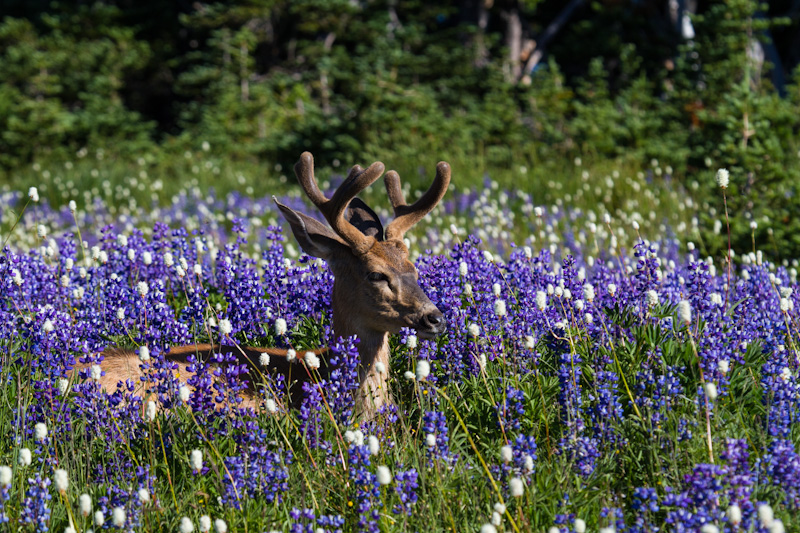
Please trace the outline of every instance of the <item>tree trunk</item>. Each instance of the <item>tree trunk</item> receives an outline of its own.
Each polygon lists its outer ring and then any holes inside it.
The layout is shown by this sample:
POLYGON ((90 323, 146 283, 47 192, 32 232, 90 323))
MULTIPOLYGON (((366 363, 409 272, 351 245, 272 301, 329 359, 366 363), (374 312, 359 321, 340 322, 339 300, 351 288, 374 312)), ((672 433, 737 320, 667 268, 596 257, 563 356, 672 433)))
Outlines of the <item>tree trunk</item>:
POLYGON ((507 81, 514 82, 520 78, 522 70, 521 60, 520 60, 522 49, 522 37, 523 37, 521 16, 518 2, 514 1, 508 7, 503 10, 502 16, 506 23, 505 42, 508 55, 507 58, 507 81))

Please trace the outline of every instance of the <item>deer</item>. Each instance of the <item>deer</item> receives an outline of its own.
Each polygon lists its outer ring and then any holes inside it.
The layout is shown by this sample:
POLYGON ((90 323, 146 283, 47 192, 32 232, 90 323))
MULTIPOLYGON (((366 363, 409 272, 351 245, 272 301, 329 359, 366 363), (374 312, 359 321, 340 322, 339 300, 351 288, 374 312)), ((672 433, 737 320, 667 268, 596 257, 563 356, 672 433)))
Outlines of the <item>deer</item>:
MULTIPOLYGON (((299 183, 307 196, 327 221, 328 226, 273 199, 301 248, 307 255, 325 260, 334 277, 332 292, 332 324, 335 337, 357 336, 359 358, 356 415, 369 419, 383 406, 392 402, 387 382, 390 362, 389 336, 400 332, 401 328, 413 328, 421 339, 432 339, 444 333, 447 325, 444 315, 431 301, 419 285, 417 268, 409 259, 409 250, 404 241, 405 233, 432 211, 445 195, 450 182, 451 171, 448 162, 437 163, 435 177, 429 189, 412 205, 407 204, 403 193, 399 174, 393 170, 385 173, 384 163, 376 162, 365 169, 354 165, 343 182, 328 199, 320 189, 314 173, 314 160, 311 153, 304 151, 294 168, 299 183), (395 217, 385 228, 376 213, 357 196, 382 176, 395 217)), ((289 350, 218 344, 191 344, 171 348, 165 357, 174 362, 179 373, 188 372, 190 354, 205 360, 212 353, 233 353, 254 372, 264 361, 263 354, 268 356, 267 370, 290 376, 301 382, 314 379, 307 364, 293 371, 309 352, 293 354, 295 361, 289 361, 289 350)), ((111 390, 113 385, 135 375, 143 375, 133 350, 107 348, 104 352, 104 376, 100 379, 102 387, 111 390)), ((322 377, 326 371, 325 358, 330 348, 323 347, 310 351, 322 361, 318 372, 322 377)))

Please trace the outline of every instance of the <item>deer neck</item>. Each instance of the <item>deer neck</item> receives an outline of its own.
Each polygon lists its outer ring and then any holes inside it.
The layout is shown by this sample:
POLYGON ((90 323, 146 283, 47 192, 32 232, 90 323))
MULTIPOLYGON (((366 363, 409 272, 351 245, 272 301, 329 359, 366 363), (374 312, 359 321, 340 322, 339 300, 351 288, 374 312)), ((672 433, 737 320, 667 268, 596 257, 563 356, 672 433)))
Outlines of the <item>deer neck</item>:
POLYGON ((389 351, 388 332, 371 329, 364 326, 347 311, 354 308, 349 302, 354 296, 352 289, 347 289, 334 282, 333 299, 333 324, 336 337, 347 337, 355 335, 359 338, 358 349, 360 358, 359 373, 360 388, 357 399, 362 413, 368 415, 375 412, 381 405, 389 402, 387 383, 389 364, 389 351), (378 362, 382 363, 383 367, 381 374, 375 368, 378 362))

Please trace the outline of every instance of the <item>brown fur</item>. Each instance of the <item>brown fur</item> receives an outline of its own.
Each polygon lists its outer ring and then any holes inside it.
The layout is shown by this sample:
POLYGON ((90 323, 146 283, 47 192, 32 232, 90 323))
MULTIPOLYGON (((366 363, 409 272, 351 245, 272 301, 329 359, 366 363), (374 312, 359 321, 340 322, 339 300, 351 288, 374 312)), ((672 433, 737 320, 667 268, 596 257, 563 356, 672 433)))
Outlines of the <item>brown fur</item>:
MULTIPOLYGON (((329 353, 329 348, 322 348, 297 352, 295 362, 289 362, 286 358, 287 350, 274 348, 247 347, 213 344, 195 344, 191 345, 171 347, 166 358, 175 364, 174 374, 176 378, 185 383, 191 373, 188 369, 189 365, 189 356, 194 355, 199 361, 208 361, 213 353, 233 354, 237 356, 237 363, 248 366, 248 389, 242 394, 243 406, 257 408, 264 393, 259 391, 266 375, 279 374, 287 377, 292 383, 289 392, 291 404, 298 407, 301 397, 302 383, 307 381, 328 378, 329 371, 326 360, 329 353), (312 373, 304 363, 306 351, 312 352, 320 358, 320 368, 312 373), (270 363, 267 369, 260 366, 259 360, 262 353, 270 354, 270 363)), ((103 350, 104 362, 100 365, 105 374, 101 378, 99 382, 102 388, 108 391, 114 391, 119 383, 131 379, 138 384, 134 392, 144 396, 144 384, 140 378, 144 377, 139 358, 134 350, 114 347, 103 350)), ((78 369, 85 368, 89 365, 79 365, 78 369)), ((275 398, 280 403, 283 398, 275 398)))

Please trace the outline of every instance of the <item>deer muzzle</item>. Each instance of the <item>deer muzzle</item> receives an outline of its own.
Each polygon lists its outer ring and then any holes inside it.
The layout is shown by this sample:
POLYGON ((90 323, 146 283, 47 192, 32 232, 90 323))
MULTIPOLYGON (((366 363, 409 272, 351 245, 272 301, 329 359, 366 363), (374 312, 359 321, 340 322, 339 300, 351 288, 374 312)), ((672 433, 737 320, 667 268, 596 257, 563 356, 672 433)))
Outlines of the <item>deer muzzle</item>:
POLYGON ((428 339, 434 338, 442 333, 446 330, 447 322, 442 312, 437 308, 431 304, 430 308, 426 309, 415 327, 419 336, 428 339))

